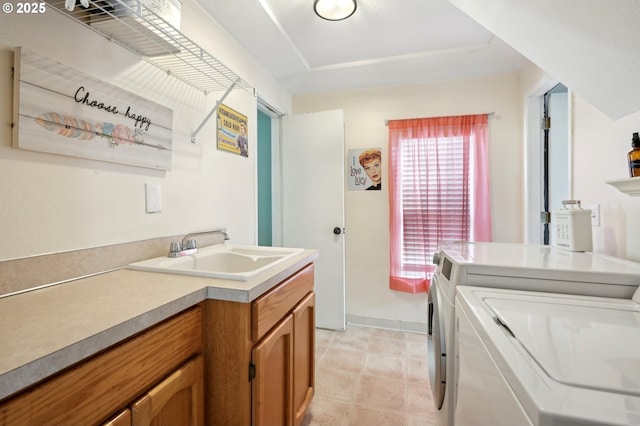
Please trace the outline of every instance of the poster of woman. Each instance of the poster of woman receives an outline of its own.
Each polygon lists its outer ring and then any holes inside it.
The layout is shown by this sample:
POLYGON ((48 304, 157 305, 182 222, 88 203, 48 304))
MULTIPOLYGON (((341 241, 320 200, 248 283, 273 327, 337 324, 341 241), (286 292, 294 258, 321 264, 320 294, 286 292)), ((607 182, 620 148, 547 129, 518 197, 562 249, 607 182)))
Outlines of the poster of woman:
POLYGON ((349 150, 348 159, 348 168, 347 173, 349 185, 349 190, 381 190, 382 170, 381 148, 369 148, 363 149, 349 150))
POLYGON ((248 158, 247 122, 247 117, 232 109, 223 104, 220 104, 217 113, 217 145, 218 149, 227 151, 238 154, 248 158))

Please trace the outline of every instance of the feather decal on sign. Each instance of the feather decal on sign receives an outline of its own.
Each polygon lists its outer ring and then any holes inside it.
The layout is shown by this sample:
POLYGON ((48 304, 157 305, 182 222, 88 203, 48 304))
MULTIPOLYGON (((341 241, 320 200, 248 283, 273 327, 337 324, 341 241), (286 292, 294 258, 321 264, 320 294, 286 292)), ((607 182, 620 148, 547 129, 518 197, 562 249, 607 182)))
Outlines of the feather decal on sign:
POLYGON ((50 113, 40 114, 35 120, 35 122, 49 131, 55 132, 62 136, 84 140, 91 140, 96 134, 96 128, 89 122, 53 112, 48 112, 50 113))

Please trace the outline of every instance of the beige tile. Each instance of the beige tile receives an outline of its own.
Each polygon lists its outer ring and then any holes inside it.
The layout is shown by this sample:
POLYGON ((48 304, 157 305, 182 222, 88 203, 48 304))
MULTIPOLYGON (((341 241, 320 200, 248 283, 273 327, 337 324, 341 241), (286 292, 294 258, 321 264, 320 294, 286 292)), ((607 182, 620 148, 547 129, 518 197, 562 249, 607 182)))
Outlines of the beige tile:
POLYGON ((316 329, 315 334, 316 342, 316 346, 321 345, 329 345, 334 338, 335 334, 335 332, 328 330, 320 329, 316 329))
POLYGON ((383 355, 399 357, 406 357, 406 343, 404 340, 383 338, 375 337, 372 336, 369 343, 369 352, 383 355))
POLYGON ((326 330, 316 329, 315 338, 315 346, 316 360, 319 361, 330 345, 334 338, 334 332, 326 330))
POLYGON ((426 341, 427 338, 427 334, 422 332, 405 332, 405 337, 407 341, 426 341))
POLYGON ((396 330, 392 330, 376 328, 372 328, 371 334, 373 337, 397 340, 405 340, 405 332, 396 330))
POLYGON ((426 382, 428 385, 429 376, 428 361, 426 356, 421 359, 415 359, 411 358, 406 360, 406 377, 409 382, 426 382))
POLYGON ((387 409, 405 412, 406 408, 406 400, 405 396, 406 390, 406 385, 404 380, 400 379, 391 378, 384 376, 376 376, 362 375, 360 382, 360 387, 355 399, 358 404, 387 409))
POLYGON ((330 367, 330 368, 344 371, 360 373, 363 370, 367 352, 348 349, 331 345, 329 349, 322 357, 319 361, 320 365, 330 367))
POLYGON ((426 359, 427 355, 427 340, 426 335, 421 335, 424 337, 421 339, 407 339, 406 347, 407 349, 407 357, 410 358, 422 359, 426 359))
POLYGON ((348 325, 345 331, 341 332, 344 333, 348 334, 352 333, 354 334, 369 335, 369 337, 372 333, 373 329, 374 328, 365 326, 357 325, 348 325))
POLYGON ((436 426, 436 422, 435 417, 428 417, 424 416, 416 415, 409 413, 408 418, 408 426, 436 426))
POLYGON ((349 423, 350 426, 366 426, 370 425, 383 426, 403 426, 407 425, 407 414, 403 411, 385 410, 370 406, 356 405, 352 411, 349 423))
POLYGON ((302 426, 344 426, 348 425, 348 421, 352 407, 351 403, 319 395, 316 395, 313 400, 305 416, 302 426))
POLYGON ((369 346, 369 342, 371 335, 371 328, 365 327, 360 327, 350 326, 343 332, 336 332, 333 343, 333 347, 339 347, 362 351, 367 351, 369 346))
POLYGON ((368 425, 409 426, 435 426, 435 409, 429 384, 426 339, 425 334, 361 327, 348 326, 345 332, 322 332, 317 339, 316 350, 316 396, 302 426, 335 425, 363 426, 368 425))
POLYGON ((356 372, 352 373, 338 370, 328 367, 318 367, 316 371, 315 391, 317 396, 323 396, 350 402, 354 401, 357 392, 359 388, 360 378, 360 374, 356 372))
POLYGON ((435 413, 435 407, 433 402, 432 395, 428 382, 419 383, 415 382, 413 383, 407 383, 407 412, 414 414, 420 414, 426 417, 434 417, 435 413))
POLYGON ((389 377, 393 377, 399 379, 404 379, 406 372, 405 359, 403 358, 393 357, 376 354, 368 354, 366 360, 364 373, 368 375, 385 375, 389 377))

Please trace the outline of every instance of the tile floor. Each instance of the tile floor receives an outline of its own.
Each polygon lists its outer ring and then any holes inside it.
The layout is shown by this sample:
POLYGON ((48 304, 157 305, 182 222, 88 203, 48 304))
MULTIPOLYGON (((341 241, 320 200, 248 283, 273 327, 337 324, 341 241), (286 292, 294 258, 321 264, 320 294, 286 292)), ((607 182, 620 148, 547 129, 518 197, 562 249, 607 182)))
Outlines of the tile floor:
POLYGON ((316 389, 314 398, 302 426, 364 426, 369 425, 392 426, 413 426, 434 425, 434 411, 428 379, 426 335, 422 334, 349 325, 344 333, 316 329, 316 389))

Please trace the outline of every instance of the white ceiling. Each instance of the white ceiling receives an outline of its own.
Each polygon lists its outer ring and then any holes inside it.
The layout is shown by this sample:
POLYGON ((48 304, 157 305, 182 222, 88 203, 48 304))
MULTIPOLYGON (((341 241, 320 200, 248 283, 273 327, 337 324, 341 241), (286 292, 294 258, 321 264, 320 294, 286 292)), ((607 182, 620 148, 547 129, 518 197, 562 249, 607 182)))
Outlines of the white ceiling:
POLYGON ((445 0, 359 0, 355 14, 347 20, 334 22, 321 19, 313 12, 313 0, 200 0, 203 7, 254 57, 292 94, 314 93, 368 87, 408 84, 512 72, 520 69, 528 63, 525 58, 445 0))

